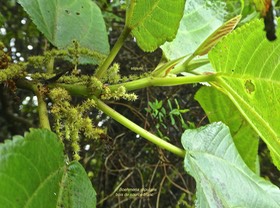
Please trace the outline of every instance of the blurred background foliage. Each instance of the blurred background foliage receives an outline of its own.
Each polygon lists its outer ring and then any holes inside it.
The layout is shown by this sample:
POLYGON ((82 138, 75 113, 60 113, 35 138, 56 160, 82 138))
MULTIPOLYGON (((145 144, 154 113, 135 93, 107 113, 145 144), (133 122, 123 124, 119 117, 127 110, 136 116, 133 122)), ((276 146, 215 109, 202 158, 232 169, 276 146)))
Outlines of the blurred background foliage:
MULTIPOLYGON (((182 159, 168 152, 162 150, 131 132, 100 112, 93 110, 90 114, 94 119, 97 126, 105 128, 107 133, 102 135, 99 140, 87 140, 82 138, 81 162, 86 169, 97 193, 98 207, 194 207, 195 181, 184 172, 182 159), (151 197, 117 197, 116 192, 119 187, 126 188, 156 188, 151 197)), ((200 85, 186 85, 175 87, 156 87, 143 89, 136 92, 139 98, 136 102, 114 101, 106 102, 120 113, 146 129, 178 146, 181 146, 180 139, 184 130, 188 128, 195 128, 208 123, 207 117, 199 105, 194 99, 194 95, 200 85)), ((1 2, 0 13, 0 39, 5 45, 5 52, 9 54, 15 63, 25 61, 29 56, 42 54, 46 51, 53 48, 38 30, 21 7, 13 0, 1 2)), ((14 135, 22 134, 32 127, 38 127, 37 104, 37 98, 30 92, 16 89, 12 82, 7 82, 0 84, 0 141, 10 138, 14 135)), ((161 49, 156 50, 152 53, 145 53, 140 50, 132 37, 129 37, 115 60, 119 64, 122 76, 134 75, 150 71, 156 67, 161 58, 161 49)), ((95 1, 102 10, 107 27, 109 42, 112 48, 124 26, 126 4, 125 0, 101 0, 95 1)), ((260 143, 260 152, 261 174, 275 184, 280 186, 279 173, 271 163, 265 145, 260 143)), ((259 18, 254 7, 249 1, 245 1, 241 25, 255 18, 259 18)), ((54 66, 58 68, 69 67, 69 63, 62 61, 57 61, 54 66)), ((92 73, 93 67, 79 66, 86 73, 92 73)), ((73 104, 81 103, 81 98, 73 98, 73 104)), ((48 106, 52 105, 49 100, 48 106)), ((31 73, 34 69, 29 69, 31 73)))

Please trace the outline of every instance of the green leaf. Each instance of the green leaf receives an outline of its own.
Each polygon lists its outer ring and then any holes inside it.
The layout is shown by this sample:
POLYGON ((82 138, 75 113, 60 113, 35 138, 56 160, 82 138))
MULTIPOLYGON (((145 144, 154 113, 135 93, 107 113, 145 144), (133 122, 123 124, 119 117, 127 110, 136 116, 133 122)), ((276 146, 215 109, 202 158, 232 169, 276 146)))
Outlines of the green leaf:
POLYGON ((182 114, 186 113, 190 111, 189 109, 181 109, 178 111, 182 114))
POLYGON ((280 41, 269 42, 265 37, 263 30, 263 25, 261 21, 257 20, 241 27, 221 41, 209 54, 210 61, 213 67, 217 72, 217 82, 214 84, 227 95, 249 123, 266 143, 272 154, 274 163, 280 170, 280 89, 280 67, 279 63, 280 41))
POLYGON ((62 203, 63 207, 74 207, 72 208, 81 207, 86 207, 91 208, 96 205, 96 193, 92 186, 84 169, 80 163, 76 161, 72 161, 66 170, 69 171, 65 175, 63 187, 63 194, 62 203))
POLYGON ((235 16, 241 13, 241 5, 240 1, 234 1, 238 9, 238 13, 236 11, 232 11, 228 8, 231 8, 230 3, 233 1, 227 1, 227 5, 224 1, 218 0, 187 0, 186 4, 183 17, 181 21, 179 29, 175 39, 170 43, 166 43, 161 47, 167 59, 171 60, 179 58, 188 54, 192 53, 214 32, 228 20, 232 18, 231 13, 235 16))
POLYGON ((247 207, 262 208, 267 207, 272 208, 276 208, 280 206, 280 191, 278 187, 274 185, 253 173, 245 164, 238 153, 232 140, 228 127, 219 122, 197 129, 191 130, 186 130, 182 136, 182 143, 185 150, 186 148, 186 154, 184 162, 184 166, 188 173, 196 179, 197 187, 196 197, 197 195, 196 207, 206 208, 215 207, 224 207, 228 208, 237 207, 247 207))
POLYGON ((7 207, 20 208, 24 207, 28 208, 59 207, 78 207, 74 205, 79 203, 79 207, 95 207, 95 193, 87 176, 84 169, 76 161, 67 166, 63 152, 63 146, 55 134, 45 129, 32 129, 31 132, 26 134, 25 138, 18 136, 10 140, 5 141, 5 143, 0 145, 0 207, 6 208, 7 207))
POLYGON ((174 109, 170 111, 170 115, 176 115, 177 116, 181 114, 179 110, 180 109, 174 109))
POLYGON ((222 93, 211 87, 201 87, 197 93, 196 92, 195 98, 200 104, 206 113, 210 121, 211 122, 215 122, 220 121, 226 124, 230 128, 231 134, 233 138, 234 143, 239 153, 244 161, 251 170, 258 173, 258 166, 259 166, 257 158, 258 158, 258 148, 259 142, 257 133, 252 128, 227 96, 222 93))
POLYGON ((239 15, 231 19, 225 23, 221 26, 206 39, 196 50, 193 55, 194 56, 200 55, 201 56, 206 54, 210 51, 212 47, 216 45, 220 40, 234 29, 240 20, 241 19, 241 15, 239 15))
POLYGON ((133 36, 136 38, 138 46, 145 51, 153 51, 165 42, 173 40, 175 38, 179 25, 180 21, 182 17, 185 3, 185 0, 144 0, 140 1, 134 0, 130 0, 128 3, 127 16, 126 21, 126 25, 131 31, 133 36))
MULTIPOLYGON (((18 1, 30 16, 38 28, 52 44, 61 49, 72 45, 72 40, 77 40, 81 47, 88 48, 102 55, 107 55, 109 52, 109 46, 106 29, 102 14, 98 6, 92 0, 72 0, 70 4, 68 0, 59 0, 61 1, 53 0, 18 0, 18 1)), ((97 63, 101 60, 96 59, 93 63, 97 63)))

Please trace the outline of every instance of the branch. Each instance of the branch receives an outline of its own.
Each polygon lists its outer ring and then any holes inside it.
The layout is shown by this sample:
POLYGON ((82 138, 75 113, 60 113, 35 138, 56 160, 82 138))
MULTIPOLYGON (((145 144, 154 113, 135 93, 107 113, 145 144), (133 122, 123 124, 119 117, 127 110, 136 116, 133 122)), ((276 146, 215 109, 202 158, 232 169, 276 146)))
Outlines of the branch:
POLYGON ((181 157, 185 157, 185 151, 173 145, 158 137, 144 129, 114 110, 107 105, 105 103, 93 96, 92 98, 96 101, 97 108, 102 111, 110 117, 117 121, 118 122, 132 131, 138 134, 149 141, 153 143, 161 148, 165 149, 181 157))
POLYGON ((42 85, 38 83, 35 83, 31 81, 23 79, 21 79, 16 82, 17 87, 33 91, 37 97, 38 101, 38 107, 39 119, 41 128, 45 128, 51 130, 49 121, 48 117, 48 113, 47 106, 44 99, 44 89, 42 85))
POLYGON ((46 103, 44 99, 44 93, 42 92, 41 91, 43 87, 44 86, 38 85, 35 91, 36 97, 37 95, 38 103, 38 107, 39 119, 41 128, 45 128, 49 130, 51 130, 51 129, 48 117, 48 112, 46 103))
POLYGON ((130 91, 139 89, 152 86, 174 86, 186 84, 191 84, 203 82, 211 82, 215 81, 216 75, 214 74, 208 74, 204 75, 187 76, 181 77, 154 77, 150 76, 148 77, 124 83, 108 86, 109 87, 111 91, 115 91, 117 89, 121 86, 125 87, 127 91, 130 91))
POLYGON ((121 34, 114 46, 110 52, 110 53, 103 63, 97 70, 95 74, 95 76, 99 79, 101 79, 103 77, 110 65, 113 61, 116 56, 123 45, 123 44, 125 40, 128 36, 129 35, 131 30, 129 28, 125 27, 121 34))
MULTIPOLYGON (((146 87, 155 86, 174 86, 186 84, 191 84, 203 82, 211 82, 215 81, 216 77, 216 74, 206 74, 204 75, 187 76, 183 77, 163 77, 159 78, 150 76, 136 80, 130 81, 129 82, 112 85, 109 85, 108 88, 112 91, 113 91, 117 90, 120 86, 124 86, 125 87, 127 91, 131 91, 141 89, 146 87)), ((81 96, 86 97, 90 96, 92 94, 91 90, 89 90, 87 85, 79 85, 69 84, 57 83, 48 84, 49 89, 50 88, 61 87, 65 89, 71 93, 71 95, 81 96)), ((101 91, 97 91, 93 93, 97 97, 100 95, 101 91)))

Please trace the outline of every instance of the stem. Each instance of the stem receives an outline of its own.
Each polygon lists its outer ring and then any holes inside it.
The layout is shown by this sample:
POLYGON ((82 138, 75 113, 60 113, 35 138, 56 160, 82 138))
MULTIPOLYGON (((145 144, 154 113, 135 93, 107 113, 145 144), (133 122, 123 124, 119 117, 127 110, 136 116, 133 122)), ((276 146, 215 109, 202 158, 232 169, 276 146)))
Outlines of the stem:
POLYGON ((112 118, 118 122, 132 131, 138 134, 144 138, 158 146, 171 152, 181 157, 185 157, 185 150, 179 148, 165 141, 151 133, 134 123, 133 122, 111 108, 103 102, 95 97, 92 98, 95 99, 96 103, 98 109, 102 111, 110 117, 112 118))
POLYGON ((148 77, 132 81, 125 83, 108 86, 112 91, 117 90, 120 86, 124 86, 127 90, 128 91, 130 91, 147 87, 154 86, 173 86, 185 84, 190 84, 202 82, 208 82, 215 81, 216 74, 207 74, 205 75, 188 76, 182 77, 161 77, 163 78, 157 77, 148 77))
POLYGON ((152 76, 155 77, 166 77, 169 73, 171 70, 173 74, 173 70, 172 70, 178 63, 182 61, 186 56, 183 56, 183 57, 170 61, 164 64, 160 67, 158 67, 152 72, 152 76))
MULTIPOLYGON (((117 90, 120 86, 124 86, 125 87, 127 91, 131 91, 144 88, 146 87, 155 86, 173 86, 185 84, 190 84, 202 82, 210 82, 215 81, 216 74, 207 74, 205 75, 186 76, 184 77, 161 77, 159 78, 150 76, 148 77, 139 79, 124 83, 107 86, 109 87, 111 91, 113 91, 117 90)), ((73 95, 87 97, 91 95, 93 95, 92 94, 86 85, 63 84, 61 84, 63 83, 53 83, 55 84, 50 84, 47 86, 51 89, 57 87, 61 87, 65 89, 71 93, 73 95)), ((98 97, 100 95, 101 91, 97 91, 93 94, 98 97)))
POLYGON ((103 63, 97 70, 95 74, 96 77, 100 79, 103 77, 106 71, 109 67, 118 53, 123 44, 125 40, 128 36, 129 35, 131 30, 127 27, 125 25, 124 29, 121 34, 114 46, 110 52, 110 53, 103 63))
MULTIPOLYGON (((87 97, 91 95, 92 94, 86 85, 73 84, 57 83, 50 83, 52 84, 48 84, 48 88, 52 89, 54 88, 58 88, 58 87, 66 89, 67 91, 71 93, 71 95, 78 96, 87 97)), ((97 94, 100 93, 99 91, 97 94)))
POLYGON ((204 65, 209 63, 209 60, 207 59, 197 59, 199 60, 195 60, 190 62, 186 65, 185 63, 179 66, 174 68, 172 71, 173 74, 178 74, 182 72, 189 72, 198 68, 204 65))
POLYGON ((51 58, 47 64, 47 72, 48 74, 52 74, 53 73, 54 63, 54 57, 51 57, 51 58))
MULTIPOLYGON (((39 119, 41 128, 45 128, 49 130, 51 130, 51 129, 48 117, 48 112, 46 102, 44 100, 44 96, 40 91, 40 89, 37 89, 35 91, 38 101, 38 107, 39 119)), ((38 86, 38 88, 42 87, 40 86, 38 86)))
POLYGON ((45 128, 49 130, 51 130, 49 121, 48 117, 48 113, 47 106, 44 100, 44 96, 40 88, 42 88, 41 84, 26 80, 22 79, 16 82, 17 87, 33 91, 37 97, 38 101, 38 106, 39 120, 41 128, 45 128))

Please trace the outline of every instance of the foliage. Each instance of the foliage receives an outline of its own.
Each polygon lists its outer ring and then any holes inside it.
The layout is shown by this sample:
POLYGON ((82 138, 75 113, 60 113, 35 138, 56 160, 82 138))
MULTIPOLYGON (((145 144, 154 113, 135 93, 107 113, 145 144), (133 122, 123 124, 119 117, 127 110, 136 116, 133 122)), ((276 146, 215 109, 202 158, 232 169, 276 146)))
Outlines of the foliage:
POLYGON ((176 106, 177 107, 173 108, 172 103, 170 99, 167 100, 169 109, 165 109, 164 105, 163 107, 163 102, 156 99, 155 102, 149 102, 149 108, 145 108, 146 111, 150 114, 153 119, 155 119, 155 126, 157 130, 158 134, 158 136, 165 139, 170 140, 170 138, 169 138, 162 133, 161 128, 162 127, 163 129, 167 129, 167 125, 165 124, 172 125, 176 130, 180 131, 178 126, 181 126, 183 130, 187 129, 189 128, 184 119, 182 115, 182 114, 186 113, 190 110, 188 109, 180 109, 180 107, 176 98, 174 100, 176 106))
MULTIPOLYGON (((28 127, 39 125, 40 129, 32 129, 23 137, 17 136, 0 145, 1 177, 0 189, 6 206, 23 207, 54 206, 73 207, 93 207, 134 206, 137 202, 139 207, 180 207, 182 203, 187 207, 279 207, 279 188, 259 176, 262 167, 259 163, 258 146, 260 137, 270 150, 274 165, 280 170, 279 81, 278 52, 279 41, 269 42, 265 37, 262 22, 256 18, 249 1, 211 1, 201 0, 179 1, 165 0, 114 2, 100 1, 96 3, 90 0, 73 1, 71 5, 66 1, 18 0, 21 5, 44 36, 39 37, 37 53, 31 55, 26 52, 23 58, 16 49, 15 38, 10 38, 5 28, 12 30, 9 26, 7 8, 15 5, 13 1, 5 3, 2 20, 8 23, 1 28, 10 42, 1 45, 0 59, 1 107, 9 110, 2 115, 28 127), (129 40, 135 50, 154 51, 160 46, 163 52, 161 60, 157 59, 152 67, 142 67, 139 57, 132 59, 130 55, 126 61, 136 64, 128 67, 118 63, 118 57, 126 47, 125 40, 129 40), (196 114, 192 104, 188 104, 188 99, 193 99, 195 90, 198 84, 210 85, 199 90, 195 97, 205 111, 211 124, 200 128, 195 128, 206 122, 196 114), (7 106, 7 89, 23 98, 22 105, 16 107, 17 118, 7 106), (124 25, 110 52, 107 30, 112 37, 114 25, 119 21, 124 25), (197 190, 194 204, 194 187, 189 191, 190 178, 187 173, 195 179, 197 190), (29 117, 37 112, 40 118, 31 122, 20 116, 29 117), (96 204, 95 191, 89 182, 90 176, 99 196, 96 204), (122 130, 111 119, 128 128, 131 132, 122 130), (158 148, 142 141, 144 137, 158 148), (184 149, 180 148, 180 136, 184 149), (171 195, 174 202, 168 202, 171 195), (183 167, 181 158, 185 158, 183 167), (28 179, 34 175, 34 181, 28 179), (188 89, 185 84, 192 84, 188 89), (5 187, 12 187, 8 192, 5 187), (8 45, 12 48, 9 54, 8 45)), ((261 158, 270 161, 267 154, 261 158)), ((30 31, 35 30, 31 23, 30 31)), ((26 25, 27 17, 22 20, 26 25)))
POLYGON ((197 185, 197 194, 198 198, 196 204, 197 207, 266 207, 279 207, 280 201, 278 196, 280 191, 279 188, 271 184, 267 181, 253 173, 242 160, 232 140, 228 127, 221 123, 212 123, 212 124, 193 130, 186 130, 182 136, 182 143, 187 152, 185 158, 184 163, 185 169, 196 179, 197 185), (236 184, 242 185, 242 189, 237 188, 236 184))
POLYGON ((203 87, 196 93, 195 97, 199 102, 205 111, 208 116, 209 120, 212 122, 222 121, 224 123, 230 128, 234 143, 244 161, 251 170, 258 173, 259 167, 257 154, 258 150, 259 143, 259 139, 257 134, 248 123, 245 119, 238 111, 238 110, 230 100, 230 99, 216 90, 209 87, 203 87))
MULTIPOLYGON (((52 44, 60 49, 65 48, 70 45, 71 45, 72 41, 78 39, 81 47, 85 47, 97 52, 94 63, 100 62, 100 57, 107 55, 109 51, 109 43, 108 45, 106 30, 100 9, 95 3, 87 0, 77 0, 69 4, 65 1, 50 1, 47 3, 44 1, 37 1, 19 0, 19 2, 31 17, 38 28, 52 44), (90 27, 85 27, 86 23, 90 25, 90 27)), ((93 59, 91 59, 90 64, 93 59)))
POLYGON ((86 207, 91 207, 95 206, 96 202, 95 196, 96 194, 91 185, 83 168, 78 162, 74 161, 70 162, 64 159, 63 146, 56 135, 48 130, 31 129, 31 132, 26 134, 24 138, 20 136, 13 137, 13 140, 8 140, 0 146, 1 159, 1 165, 0 170, 1 174, 1 207, 75 207, 79 206, 86 207))
POLYGON ((147 2, 143 1, 138 2, 134 1, 129 1, 126 19, 126 25, 131 31, 132 35, 136 37, 138 45, 145 51, 152 51, 161 45, 166 41, 170 41, 174 39, 178 28, 179 23, 182 17, 184 8, 185 2, 184 0, 170 1, 158 0, 156 1, 152 1, 147 4, 147 2))
POLYGON ((272 113, 277 118, 279 114, 277 105, 279 98, 278 92, 276 93, 279 86, 278 65, 274 63, 277 58, 277 51, 276 46, 278 42, 271 43, 264 39, 262 31, 252 29, 262 25, 260 21, 256 21, 253 23, 245 26, 243 32, 236 31, 226 38, 224 40, 222 44, 218 44, 213 51, 209 54, 211 62, 213 66, 219 74, 217 77, 219 86, 224 93, 232 100, 243 115, 250 124, 267 144, 272 154, 274 160, 274 164, 280 168, 279 145, 280 126, 277 119, 270 119, 272 113), (274 50, 263 55, 261 60, 257 54, 263 51, 268 51, 272 48, 275 48, 274 50), (240 47, 231 48, 231 46, 238 43, 240 47), (254 45, 255 41, 259 44, 254 45), (268 109, 266 106, 272 106, 268 109), (243 51, 245 47, 247 51, 243 51), (223 58, 221 58, 221 54, 223 54, 223 58))
MULTIPOLYGON (((207 1, 201 0, 197 1, 193 0, 190 0, 185 8, 184 15, 180 24, 177 35, 175 40, 171 42, 167 42, 161 47, 165 55, 168 59, 175 59, 194 52, 202 43, 206 39, 221 26, 235 14, 239 14, 241 9, 241 2, 235 1, 237 5, 233 11, 230 10, 231 5, 229 0, 227 4, 222 1, 207 1), (185 40, 188 40, 188 47, 183 44, 185 40)), ((231 31, 226 30, 226 34, 231 31)), ((221 38, 225 35, 220 35, 221 38)), ((215 38, 218 40, 220 38, 215 38)))

